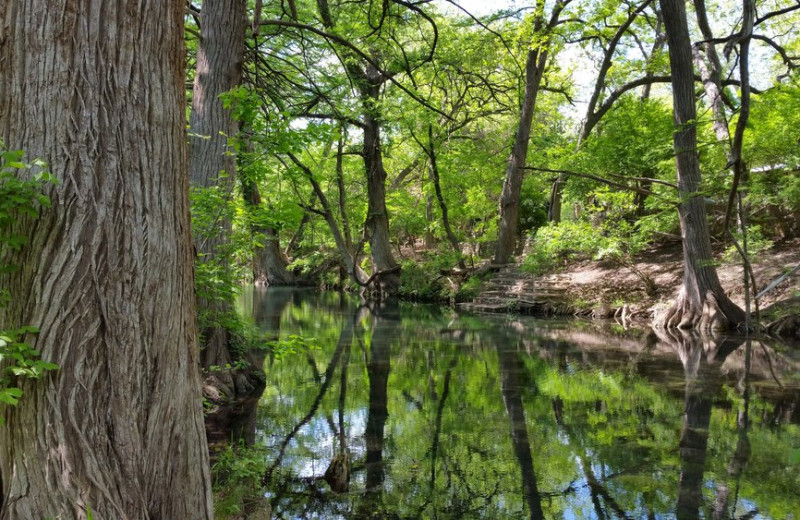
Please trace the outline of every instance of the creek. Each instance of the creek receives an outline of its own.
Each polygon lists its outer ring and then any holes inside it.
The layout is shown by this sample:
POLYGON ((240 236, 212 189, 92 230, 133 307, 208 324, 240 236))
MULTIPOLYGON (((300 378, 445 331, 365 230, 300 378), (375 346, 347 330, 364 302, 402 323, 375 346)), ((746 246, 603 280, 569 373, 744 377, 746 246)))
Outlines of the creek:
POLYGON ((649 519, 740 518, 799 519, 800 511, 800 349, 735 335, 709 336, 627 327, 622 324, 462 314, 448 308, 413 304, 361 306, 356 299, 334 293, 272 288, 246 290, 240 300, 241 308, 269 338, 279 341, 278 353, 266 359, 267 386, 256 410, 253 439, 266 453, 266 492, 275 518, 446 518, 649 519))

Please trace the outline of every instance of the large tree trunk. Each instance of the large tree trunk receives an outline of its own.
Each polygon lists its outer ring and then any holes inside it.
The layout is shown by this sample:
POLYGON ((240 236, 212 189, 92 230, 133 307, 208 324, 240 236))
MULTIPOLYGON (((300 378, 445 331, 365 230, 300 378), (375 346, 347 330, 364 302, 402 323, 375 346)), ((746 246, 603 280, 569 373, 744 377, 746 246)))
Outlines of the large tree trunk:
MULTIPOLYGON (((366 235, 369 241, 378 289, 382 297, 392 297, 397 293, 400 283, 400 267, 396 262, 392 253, 389 232, 389 218, 385 202, 387 173, 384 168, 380 134, 381 130, 379 107, 381 89, 388 79, 371 63, 364 63, 361 57, 346 52, 342 59, 342 63, 358 91, 363 112, 363 140, 362 155, 365 166, 367 182, 368 210, 364 226, 366 235)), ((328 29, 334 29, 335 25, 327 0, 317 0, 317 7, 324 26, 328 29)))
POLYGON ((537 46, 533 49, 528 51, 526 66, 526 79, 525 92, 521 109, 518 126, 511 154, 509 158, 499 204, 498 239, 494 262, 498 264, 503 264, 509 261, 516 245, 520 195, 526 161, 532 121, 537 96, 547 57, 547 51, 537 46))
POLYGON ((677 299, 671 308, 655 318, 655 325, 664 327, 696 328, 728 328, 743 321, 744 315, 741 309, 731 302, 722 289, 713 262, 704 197, 700 190, 701 179, 697 149, 695 96, 693 83, 692 54, 684 2, 680 0, 660 0, 669 49, 673 96, 673 103, 675 130, 673 136, 677 167, 677 180, 680 199, 679 216, 683 242, 684 269, 683 284, 677 299))
MULTIPOLYGON (((375 114, 368 112, 364 118, 364 128, 363 155, 367 177, 368 207, 365 226, 369 241, 374 267, 377 273, 385 273, 378 276, 378 287, 383 295, 392 296, 398 291, 400 280, 398 265, 393 256, 389 234, 389 218, 385 202, 386 194, 386 172, 383 165, 383 158, 380 140, 380 122, 375 114)), ((376 70, 368 70, 367 77, 375 79, 362 94, 365 109, 378 104, 380 87, 383 81, 376 70)))
MULTIPOLYGON (((207 188, 218 187, 223 193, 232 195, 236 172, 236 161, 228 142, 238 131, 238 125, 219 97, 240 84, 244 49, 245 0, 207 0, 203 3, 201 15, 201 36, 197 52, 197 62, 193 90, 190 124, 190 180, 193 188, 207 188)), ((229 365, 232 359, 229 351, 230 333, 221 325, 226 315, 234 312, 233 302, 201 299, 198 303, 200 314, 209 317, 201 332, 203 340, 202 363, 204 368, 229 365)), ((201 237, 195 229, 195 247, 202 262, 221 262, 220 268, 226 269, 225 260, 220 258, 229 241, 231 222, 223 216, 227 212, 220 210, 220 217, 213 230, 204 230, 201 237)), ((215 375, 225 395, 234 391, 231 374, 220 372, 215 375)))
MULTIPOLYGON (((221 96, 240 84, 241 79, 246 21, 244 0, 204 0, 201 14, 201 35, 198 51, 190 121, 191 134, 190 147, 190 177, 193 188, 216 188, 223 194, 226 201, 231 202, 236 178, 236 156, 228 142, 238 132, 239 124, 224 105, 221 96)), ((235 312, 233 300, 217 297, 198 301, 199 314, 206 317, 201 333, 203 340, 201 362, 204 369, 232 366, 236 360, 250 361, 242 368, 209 372, 203 386, 205 398, 215 406, 206 414, 206 426, 209 435, 235 428, 237 412, 263 393, 265 381, 262 365, 249 353, 240 353, 232 349, 232 332, 225 324, 235 312)), ((215 229, 203 231, 202 236, 195 230, 195 245, 201 261, 213 263, 223 274, 229 270, 228 259, 231 225, 225 208, 221 208, 215 229)))
POLYGON ((0 140, 46 160, 60 184, 47 189, 53 204, 37 220, 25 215, 15 222, 13 231, 30 239, 23 251, 1 251, 0 262, 19 265, 18 270, 0 275, 0 284, 14 295, 9 307, 0 308, 0 329, 24 324, 38 327, 41 332, 26 339, 47 360, 61 367, 37 380, 20 380, 25 395, 18 407, 3 407, 4 426, 0 427, 0 472, 2 484, 1 519, 86 518, 90 509, 94 519, 211 519, 212 511, 207 449, 203 430, 192 273, 192 251, 189 224, 184 90, 183 1, 162 1, 145 4, 106 0, 77 4, 35 0, 3 0, 0 9, 0 140))

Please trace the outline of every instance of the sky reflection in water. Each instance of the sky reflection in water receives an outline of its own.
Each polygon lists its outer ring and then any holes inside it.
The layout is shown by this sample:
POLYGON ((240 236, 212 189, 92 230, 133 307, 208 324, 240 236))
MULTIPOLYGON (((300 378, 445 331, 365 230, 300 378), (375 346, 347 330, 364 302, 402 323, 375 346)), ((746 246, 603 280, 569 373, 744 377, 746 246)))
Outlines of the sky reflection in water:
POLYGON ((281 289, 257 290, 243 294, 242 306, 260 328, 274 337, 300 336, 317 348, 302 348, 266 362, 267 388, 258 408, 256 439, 268 447, 269 494, 275 518, 626 518, 647 519, 800 518, 800 354, 773 343, 746 342, 738 337, 699 338, 583 322, 557 322, 518 317, 460 316, 448 309, 411 305, 366 308, 340 295, 281 289), (333 459, 342 479, 324 478, 333 459))

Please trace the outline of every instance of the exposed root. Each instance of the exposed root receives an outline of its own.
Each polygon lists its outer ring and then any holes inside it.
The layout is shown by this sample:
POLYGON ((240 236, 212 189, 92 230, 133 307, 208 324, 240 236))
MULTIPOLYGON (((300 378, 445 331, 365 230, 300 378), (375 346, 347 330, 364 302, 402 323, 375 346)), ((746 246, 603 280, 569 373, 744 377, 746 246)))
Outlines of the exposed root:
POLYGON ((728 302, 729 309, 724 310, 715 295, 711 292, 707 292, 701 302, 693 302, 682 290, 674 304, 670 307, 662 311, 657 311, 654 316, 653 327, 668 329, 672 328, 706 330, 729 330, 734 328, 743 321, 743 312, 733 304, 728 302))

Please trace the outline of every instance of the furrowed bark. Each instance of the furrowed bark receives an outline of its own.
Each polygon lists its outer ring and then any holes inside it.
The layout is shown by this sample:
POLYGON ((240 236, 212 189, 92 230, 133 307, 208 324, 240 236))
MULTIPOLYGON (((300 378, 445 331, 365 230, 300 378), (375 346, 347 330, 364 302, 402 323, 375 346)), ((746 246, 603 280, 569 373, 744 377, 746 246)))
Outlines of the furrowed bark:
POLYGON ((25 395, 19 406, 2 408, 5 425, 0 428, 0 473, 2 484, 1 519, 86 518, 90 507, 95 519, 213 518, 200 390, 189 218, 184 93, 183 1, 166 1, 143 4, 106 0, 80 4, 22 0, 0 2, 0 138, 11 148, 24 148, 30 157, 44 158, 60 183, 46 189, 53 204, 36 219, 24 215, 15 222, 13 231, 30 238, 23 252, 0 251, 0 261, 20 266, 15 272, 0 275, 0 285, 13 293, 13 302, 0 310, 0 328, 32 324, 42 332, 26 339, 47 360, 61 367, 36 381, 19 381, 25 395))

